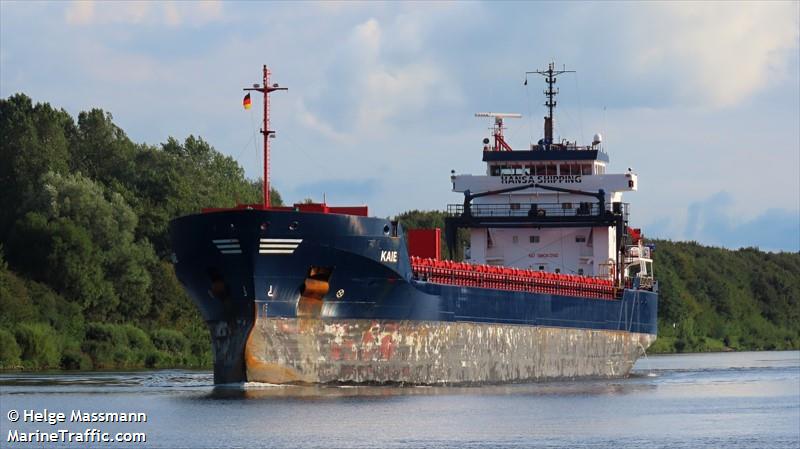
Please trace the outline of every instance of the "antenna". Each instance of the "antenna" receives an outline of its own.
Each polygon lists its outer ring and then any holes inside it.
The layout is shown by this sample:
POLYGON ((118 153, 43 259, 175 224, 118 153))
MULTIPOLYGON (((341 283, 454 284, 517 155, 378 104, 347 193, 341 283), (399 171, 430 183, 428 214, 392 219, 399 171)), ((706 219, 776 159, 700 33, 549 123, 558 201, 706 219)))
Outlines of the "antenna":
POLYGON ((255 91, 262 92, 264 97, 263 108, 263 127, 260 132, 264 135, 264 173, 262 186, 263 194, 263 204, 265 209, 271 207, 270 199, 269 176, 269 139, 275 137, 275 131, 269 129, 269 93, 279 90, 289 90, 286 88, 282 88, 277 84, 270 85, 269 81, 269 77, 271 73, 267 66, 263 64, 263 85, 253 84, 252 88, 244 88, 245 91, 255 91))
MULTIPOLYGON (((505 151, 512 151, 512 149, 504 139, 503 134, 503 118, 520 118, 523 116, 518 113, 506 113, 484 112, 475 113, 475 117, 488 117, 496 119, 493 129, 493 136, 495 140, 495 144, 491 151, 499 151, 501 148, 505 151)), ((488 139, 485 139, 483 143, 488 144, 488 139)), ((485 146, 484 150, 489 150, 485 146)))
POLYGON ((575 71, 570 70, 566 70, 564 65, 563 70, 554 70, 554 61, 548 64, 548 69, 544 71, 539 70, 535 71, 525 72, 526 75, 524 84, 527 85, 527 74, 537 74, 545 76, 545 81, 548 85, 548 88, 544 92, 547 97, 547 101, 543 104, 548 107, 548 115, 545 119, 544 132, 545 130, 544 145, 550 145, 553 141, 553 111, 557 103, 555 100, 555 96, 559 93, 557 89, 552 88, 556 82, 556 76, 565 73, 575 73, 575 71))

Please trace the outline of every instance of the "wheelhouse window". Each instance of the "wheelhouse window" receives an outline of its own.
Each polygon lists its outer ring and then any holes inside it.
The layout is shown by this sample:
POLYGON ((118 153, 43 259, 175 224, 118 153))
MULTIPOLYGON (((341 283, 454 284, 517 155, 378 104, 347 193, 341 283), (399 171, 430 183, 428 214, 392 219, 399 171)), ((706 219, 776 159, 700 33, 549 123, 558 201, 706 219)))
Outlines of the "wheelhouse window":
POLYGON ((522 166, 501 166, 500 169, 500 174, 503 175, 518 175, 523 174, 524 170, 523 170, 522 166))
POLYGON ((578 164, 561 164, 559 170, 560 168, 560 175, 582 175, 582 166, 578 164))

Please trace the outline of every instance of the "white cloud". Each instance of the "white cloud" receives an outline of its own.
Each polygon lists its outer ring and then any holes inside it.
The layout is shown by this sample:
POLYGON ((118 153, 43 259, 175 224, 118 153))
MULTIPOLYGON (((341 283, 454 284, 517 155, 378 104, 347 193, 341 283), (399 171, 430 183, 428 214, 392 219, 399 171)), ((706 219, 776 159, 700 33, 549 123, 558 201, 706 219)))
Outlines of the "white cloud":
POLYGON ((94 9, 95 3, 91 1, 74 1, 67 8, 65 12, 65 18, 68 24, 81 25, 90 23, 94 20, 95 8, 94 9))
POLYGON ((366 62, 373 61, 379 56, 381 35, 381 29, 378 22, 374 17, 370 19, 354 28, 351 38, 351 45, 356 52, 356 54, 366 62))
POLYGON ((97 42, 85 41, 79 53, 75 55, 75 59, 80 62, 87 75, 96 81, 120 83, 130 86, 146 83, 159 82, 166 83, 174 80, 170 67, 161 64, 157 59, 146 53, 136 52, 129 52, 125 53, 117 52, 97 42))
POLYGON ((359 127, 365 130, 380 131, 393 118, 417 114, 427 106, 430 101, 441 98, 439 89, 443 87, 445 77, 437 67, 432 64, 419 63, 406 65, 393 70, 377 64, 370 68, 365 74, 361 88, 363 92, 356 116, 359 127))
POLYGON ((87 0, 74 0, 65 8, 64 17, 68 24, 78 26, 117 24, 165 25, 171 27, 187 24, 198 26, 223 18, 222 3, 217 0, 209 0, 188 2, 166 1, 160 2, 138 1, 116 2, 98 2, 87 0))
POLYGON ((701 241, 707 244, 721 245, 731 248, 754 246, 773 251, 779 250, 800 251, 800 210, 771 208, 761 212, 752 219, 743 219, 730 210, 735 202, 733 196, 725 191, 720 191, 705 199, 689 203, 685 235, 689 239, 701 241))
POLYGON ((626 15, 629 28, 622 28, 621 38, 626 43, 629 66, 637 77, 663 78, 659 72, 667 71, 671 90, 682 103, 727 107, 737 104, 778 81, 784 81, 787 76, 787 56, 798 49, 798 2, 720 3, 699 3, 667 2, 644 5, 629 9, 626 15))
POLYGON ((180 25, 183 19, 175 3, 171 2, 167 2, 163 4, 164 11, 164 20, 167 25, 175 27, 180 25))
POLYGON ((345 133, 337 131, 332 125, 324 121, 306 109, 304 102, 299 98, 295 108, 300 121, 304 126, 313 130, 321 134, 328 139, 329 139, 338 143, 348 143, 352 138, 345 133))
MULTIPOLYGON (((454 104, 460 101, 462 95, 447 80, 444 69, 427 53, 419 45, 416 39, 404 37, 412 30, 418 35, 423 35, 422 26, 406 15, 383 27, 377 18, 371 18, 353 27, 347 39, 335 49, 336 55, 323 70, 331 74, 332 82, 315 94, 319 97, 302 104, 324 103, 326 99, 335 96, 348 96, 350 101, 339 105, 336 116, 348 118, 342 121, 340 128, 345 126, 349 134, 373 135, 382 134, 395 127, 398 119, 422 113, 427 107, 434 103, 454 104), (401 60, 393 58, 387 47, 393 51, 399 48, 414 56, 401 60)), ((320 120, 310 120, 313 114, 305 109, 307 122, 310 126, 319 128, 320 120)))
POLYGON ((197 25, 200 25, 220 20, 224 18, 224 14, 221 0, 206 0, 193 3, 193 6, 187 13, 193 23, 197 25))

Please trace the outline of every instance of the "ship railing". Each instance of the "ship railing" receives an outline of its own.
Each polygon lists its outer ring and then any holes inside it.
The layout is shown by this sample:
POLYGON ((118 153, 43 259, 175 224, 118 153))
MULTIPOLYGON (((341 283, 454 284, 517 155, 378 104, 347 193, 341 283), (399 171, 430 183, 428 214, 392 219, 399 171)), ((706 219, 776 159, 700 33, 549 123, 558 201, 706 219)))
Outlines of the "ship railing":
POLYGON ((605 153, 604 149, 601 144, 596 146, 590 145, 579 145, 575 142, 567 141, 565 140, 561 142, 555 142, 548 145, 530 144, 530 150, 555 151, 561 150, 574 151, 589 151, 596 150, 605 153))
MULTIPOLYGON (((562 202, 560 203, 515 203, 493 204, 470 204, 470 212, 472 216, 483 217, 528 217, 532 218, 598 216, 600 215, 599 204, 591 202, 562 202)), ((622 213, 627 219, 629 203, 611 203, 604 209, 608 212, 622 213)), ((448 204, 446 213, 450 216, 461 216, 464 212, 464 204, 448 204)))
POLYGON ((634 245, 627 245, 625 251, 626 257, 626 261, 631 260, 631 261, 636 260, 641 258, 646 259, 652 259, 651 248, 646 246, 634 245))
POLYGON ((428 259, 411 256, 411 263, 414 279, 433 283, 513 291, 561 295, 611 300, 619 297, 621 291, 615 288, 610 279, 515 268, 428 259))

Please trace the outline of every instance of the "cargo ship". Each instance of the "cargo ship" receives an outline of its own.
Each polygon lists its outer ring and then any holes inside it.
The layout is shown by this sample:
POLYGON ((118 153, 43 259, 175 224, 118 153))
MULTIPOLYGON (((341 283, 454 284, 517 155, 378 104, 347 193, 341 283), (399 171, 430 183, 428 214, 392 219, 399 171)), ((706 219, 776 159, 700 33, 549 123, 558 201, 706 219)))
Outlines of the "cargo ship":
POLYGON ((638 176, 630 170, 619 174, 606 173, 609 158, 599 133, 588 146, 552 138, 557 76, 567 71, 549 67, 525 75, 542 75, 547 85, 543 138, 523 149, 513 149, 504 136, 505 122, 519 114, 478 113, 493 122, 490 135, 474 148, 486 164, 486 172, 478 175, 449 173, 453 189, 462 199, 447 206, 444 234, 448 254, 459 254, 461 260, 442 260, 441 229, 403 229, 403 222, 370 216, 367 206, 334 207, 324 203, 271 206, 269 196, 269 139, 275 135, 269 126, 269 94, 282 88, 269 82, 270 72, 264 65, 263 82, 245 90, 263 93, 264 178, 263 203, 223 209, 208 209, 170 222, 175 271, 211 330, 215 384, 258 382, 275 384, 380 383, 439 385, 523 382, 557 379, 624 377, 657 336, 658 283, 653 277, 651 251, 640 230, 629 226, 629 204, 622 201, 622 193, 638 190, 638 176))

